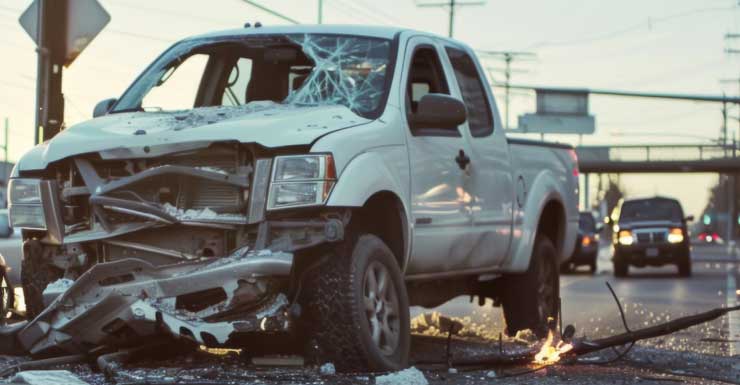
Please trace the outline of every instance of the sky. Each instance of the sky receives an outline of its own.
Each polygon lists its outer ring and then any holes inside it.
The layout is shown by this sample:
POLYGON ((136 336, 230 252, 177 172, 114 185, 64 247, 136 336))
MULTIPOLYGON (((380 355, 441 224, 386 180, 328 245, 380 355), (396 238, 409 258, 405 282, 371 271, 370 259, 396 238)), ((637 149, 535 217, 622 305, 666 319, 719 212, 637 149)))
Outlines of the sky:
MULTIPOLYGON (((725 34, 740 32, 740 8, 735 0, 487 0, 483 6, 465 6, 457 8, 454 35, 477 50, 503 50, 533 52, 534 59, 513 62, 513 83, 519 84, 655 92, 738 95, 738 83, 720 83, 720 79, 733 79, 740 75, 740 55, 726 54, 726 48, 740 48, 740 40, 725 40, 725 34)), ((89 119, 95 103, 106 98, 119 96, 131 81, 160 53, 178 39, 215 30, 241 27, 246 22, 261 21, 265 26, 287 23, 241 0, 99 0, 112 17, 112 21, 65 72, 66 126, 89 119)), ((596 117, 596 133, 582 138, 561 135, 547 139, 583 144, 708 143, 719 138, 722 123, 721 106, 715 104, 590 96, 590 113, 596 117)), ((0 118, 9 118, 9 158, 14 161, 33 145, 36 64, 35 45, 18 23, 19 14, 32 2, 28 0, 1 0, 0 12, 0 118)), ((434 2, 438 0, 323 0, 323 21, 332 24, 364 24, 401 26, 447 35, 448 21, 445 8, 417 7, 417 3, 434 2)), ((708 190, 718 177, 712 174, 682 174, 678 175, 622 175, 621 180, 629 196, 641 196, 659 194, 678 197, 688 213, 699 214, 706 201, 708 190)), ((262 5, 304 23, 317 23, 318 0, 254 0, 262 5)), ((531 92, 515 91, 511 99, 511 122, 515 125, 517 115, 534 111, 535 100, 531 92)), ((502 62, 485 60, 494 81, 501 81, 502 62)), ((494 93, 503 112, 503 89, 495 88, 494 93)), ((738 122, 730 124, 730 136, 738 134, 738 122)), ((740 111, 730 110, 730 117, 740 116, 740 111)), ((592 178, 592 189, 596 188, 596 178, 592 178)))

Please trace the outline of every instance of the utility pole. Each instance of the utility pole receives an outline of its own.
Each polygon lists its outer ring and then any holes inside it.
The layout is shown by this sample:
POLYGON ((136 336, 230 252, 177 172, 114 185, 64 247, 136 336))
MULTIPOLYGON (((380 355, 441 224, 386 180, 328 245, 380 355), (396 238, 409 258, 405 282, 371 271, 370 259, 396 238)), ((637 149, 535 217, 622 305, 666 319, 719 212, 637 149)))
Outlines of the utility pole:
POLYGON ((450 1, 435 3, 417 3, 417 7, 444 7, 448 8, 449 17, 448 34, 449 37, 452 38, 454 34, 454 24, 455 12, 457 7, 468 6, 478 6, 485 5, 486 1, 471 1, 463 2, 455 0, 448 0, 450 1))
MULTIPOLYGON (((737 220, 736 211, 736 198, 735 193, 736 181, 737 179, 735 174, 729 174, 727 183, 728 201, 728 214, 727 235, 728 247, 732 248, 734 255, 734 247, 735 225, 737 220)), ((723 111, 724 121, 723 125, 724 131, 724 144, 727 145, 727 113, 726 108, 723 104, 723 111)), ((722 83, 737 82, 738 86, 738 97, 740 97, 740 76, 736 79, 724 79, 719 81, 722 83)), ((732 40, 740 38, 740 34, 734 33, 729 33, 725 35, 725 41, 732 40)), ((726 51, 727 54, 740 54, 740 50, 727 48, 726 51)), ((733 138, 732 156, 735 157, 737 143, 733 138)), ((740 108, 740 102, 736 105, 740 108)))
POLYGON ((8 152, 9 130, 9 119, 6 117, 4 120, 4 139, 2 148, 4 152, 3 162, 4 160, 3 169, 3 180, 7 188, 7 184, 9 175, 8 169, 8 152))
POLYGON ((505 113, 505 129, 509 129, 510 125, 509 111, 510 101, 510 94, 511 76, 513 72, 527 72, 525 71, 512 69, 512 62, 516 60, 531 60, 536 58, 536 54, 529 52, 499 51, 479 51, 477 52, 485 57, 492 57, 504 61, 504 69, 493 69, 504 73, 505 80, 504 82, 505 94, 505 99, 504 103, 505 113))
POLYGON ((61 130, 64 120, 64 98, 62 92, 62 73, 65 62, 67 26, 67 0, 38 0, 38 15, 37 32, 38 40, 36 118, 35 141, 39 143, 50 139, 61 130))
POLYGON ((323 24, 323 0, 318 0, 318 24, 323 24))

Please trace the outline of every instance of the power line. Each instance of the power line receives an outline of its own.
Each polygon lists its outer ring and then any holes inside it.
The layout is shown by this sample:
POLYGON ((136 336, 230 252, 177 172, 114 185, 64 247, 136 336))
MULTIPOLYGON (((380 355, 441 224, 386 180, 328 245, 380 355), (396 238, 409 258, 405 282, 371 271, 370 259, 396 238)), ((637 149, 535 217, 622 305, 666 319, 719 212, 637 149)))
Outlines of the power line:
POLYGON ((358 2, 357 1, 357 5, 361 6, 369 10, 382 16, 388 20, 392 21, 395 24, 402 24, 404 23, 400 19, 393 15, 383 10, 376 7, 371 6, 366 3, 366 0, 358 2))
POLYGON ((449 19, 448 36, 453 38, 454 32, 454 22, 455 12, 457 7, 468 6, 480 6, 485 5, 486 1, 474 1, 462 2, 454 0, 450 0, 446 2, 434 3, 416 3, 417 7, 444 7, 448 8, 449 19))
POLYGON ((380 24, 392 25, 393 23, 383 19, 368 12, 364 10, 359 8, 350 2, 342 0, 332 0, 332 3, 339 8, 344 9, 341 12, 356 19, 360 21, 364 21, 368 19, 380 24))
POLYGON ((505 128, 508 129, 510 121, 509 117, 510 95, 510 88, 511 74, 514 72, 519 72, 522 70, 512 69, 511 67, 514 60, 531 60, 536 58, 536 54, 529 52, 503 51, 478 51, 479 55, 486 56, 495 58, 499 60, 503 60, 505 66, 502 70, 505 78, 504 86, 505 90, 505 128))
POLYGON ((527 49, 539 48, 549 46, 562 46, 586 44, 594 43, 599 41, 611 39, 646 27, 650 29, 656 24, 679 18, 696 15, 696 14, 707 13, 722 11, 735 10, 735 7, 708 7, 685 11, 662 17, 654 18, 650 17, 646 20, 617 30, 580 39, 557 41, 543 41, 530 45, 527 49))
POLYGON ((240 0, 271 15, 278 18, 293 24, 301 24, 299 21, 269 8, 259 4, 254 1, 250 0, 240 0))

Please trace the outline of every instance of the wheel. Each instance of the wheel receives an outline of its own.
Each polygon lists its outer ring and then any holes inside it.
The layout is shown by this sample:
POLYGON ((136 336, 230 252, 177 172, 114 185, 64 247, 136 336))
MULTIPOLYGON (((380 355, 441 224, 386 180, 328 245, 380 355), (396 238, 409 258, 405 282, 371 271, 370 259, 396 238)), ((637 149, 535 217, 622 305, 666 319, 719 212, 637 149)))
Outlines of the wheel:
POLYGON ((27 240, 23 246, 23 258, 21 266, 21 279, 26 307, 26 315, 28 319, 33 319, 44 310, 45 306, 43 302, 43 292, 48 284, 55 281, 63 276, 63 272, 59 269, 47 263, 43 254, 43 246, 36 240, 27 240))
POLYGON ((589 267, 590 272, 592 275, 597 273, 597 263, 595 259, 594 260, 590 262, 589 267))
POLYGON ((690 277, 692 274, 692 266, 690 257, 690 253, 687 251, 681 255, 677 264, 678 268, 679 275, 682 277, 690 277))
POLYGON ((11 312, 14 308, 14 301, 15 303, 14 293, 12 288, 8 281, 6 272, 4 267, 0 266, 1 271, 0 272, 0 324, 6 324, 11 315, 11 312))
POLYGON ((613 258, 614 277, 627 277, 629 270, 629 265, 619 256, 616 252, 613 258))
POLYGON ((540 338, 546 337, 548 332, 547 323, 549 317, 557 319, 559 295, 559 276, 557 258, 557 252, 551 241, 546 236, 537 236, 528 270, 524 274, 511 275, 504 277, 501 300, 506 324, 506 333, 510 336, 514 336, 518 331, 530 329, 540 338))
POLYGON ((305 310, 304 322, 311 346, 323 362, 332 362, 339 371, 394 371, 407 367, 410 344, 409 304, 403 275, 391 250, 376 235, 364 234, 354 238, 350 236, 331 252, 328 261, 313 271, 306 278, 305 299, 301 301, 305 310))
POLYGON ((560 272, 564 274, 566 274, 571 273, 573 269, 573 265, 569 262, 567 262, 560 265, 560 272))

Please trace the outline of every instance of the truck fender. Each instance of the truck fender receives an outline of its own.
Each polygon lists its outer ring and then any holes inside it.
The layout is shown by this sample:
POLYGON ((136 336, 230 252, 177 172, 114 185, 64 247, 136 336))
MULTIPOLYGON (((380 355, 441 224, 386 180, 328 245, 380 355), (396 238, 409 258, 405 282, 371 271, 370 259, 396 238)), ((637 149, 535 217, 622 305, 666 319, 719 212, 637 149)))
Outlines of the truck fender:
MULTIPOLYGON (((533 180, 532 184, 527 188, 525 202, 519 217, 515 222, 515 236, 518 232, 520 239, 513 243, 512 257, 510 265, 505 269, 509 272, 525 272, 529 265, 540 220, 546 205, 554 201, 559 203, 565 209, 561 192, 562 184, 557 179, 553 172, 548 170, 543 170, 533 180), (517 226, 520 231, 516 231, 517 226)), ((568 248, 572 249, 572 245, 568 246, 563 243, 561 239, 554 239, 553 241, 558 247, 560 253, 568 248)), ((568 233, 568 229, 562 227, 561 237, 568 233)), ((559 226, 566 226, 567 219, 562 222, 559 226)), ((559 263, 564 259, 561 254, 559 263)))
POLYGON ((404 167, 390 167, 388 163, 393 163, 393 158, 398 158, 391 147, 384 147, 383 151, 374 151, 364 152, 351 159, 341 172, 328 200, 326 205, 332 207, 362 207, 372 197, 377 193, 388 192, 396 196, 401 204, 403 211, 402 215, 405 220, 404 233, 405 253, 402 269, 408 261, 411 247, 411 239, 410 212, 407 199, 407 191, 409 182, 408 175, 402 175, 404 167))

